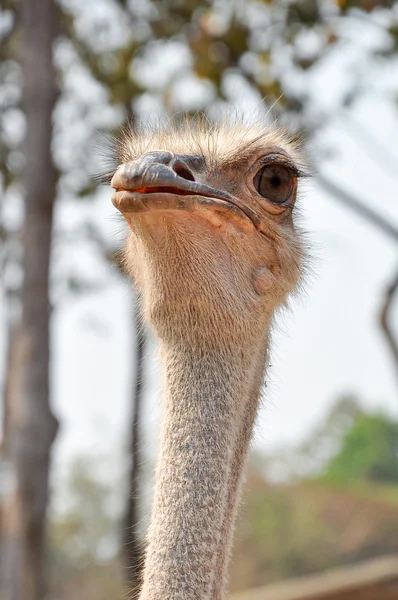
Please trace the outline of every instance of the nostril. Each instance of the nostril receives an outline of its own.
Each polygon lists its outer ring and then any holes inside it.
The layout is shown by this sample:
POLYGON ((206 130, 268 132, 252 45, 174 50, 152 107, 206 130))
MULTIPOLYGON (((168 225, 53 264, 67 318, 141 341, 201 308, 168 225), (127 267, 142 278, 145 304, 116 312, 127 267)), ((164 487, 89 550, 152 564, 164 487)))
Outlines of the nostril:
POLYGON ((173 163, 172 167, 175 173, 180 177, 190 181, 195 181, 195 179, 193 175, 190 171, 183 163, 178 162, 174 164, 173 163))

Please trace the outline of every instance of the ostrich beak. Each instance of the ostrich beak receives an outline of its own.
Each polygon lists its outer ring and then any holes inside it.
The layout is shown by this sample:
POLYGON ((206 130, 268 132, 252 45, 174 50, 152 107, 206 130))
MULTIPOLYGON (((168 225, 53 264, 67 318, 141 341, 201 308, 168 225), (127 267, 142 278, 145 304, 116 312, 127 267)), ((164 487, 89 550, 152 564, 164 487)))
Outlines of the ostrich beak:
POLYGON ((112 196, 113 205, 124 214, 139 213, 157 210, 184 210, 189 211, 211 209, 221 212, 228 213, 228 216, 237 218, 241 221, 254 225, 256 229, 260 229, 260 220, 256 213, 237 198, 226 192, 195 180, 194 174, 186 165, 188 161, 165 152, 158 151, 147 154, 136 160, 121 165, 113 176, 111 184, 115 191, 112 196), (174 159, 165 165, 164 157, 171 155, 174 159))

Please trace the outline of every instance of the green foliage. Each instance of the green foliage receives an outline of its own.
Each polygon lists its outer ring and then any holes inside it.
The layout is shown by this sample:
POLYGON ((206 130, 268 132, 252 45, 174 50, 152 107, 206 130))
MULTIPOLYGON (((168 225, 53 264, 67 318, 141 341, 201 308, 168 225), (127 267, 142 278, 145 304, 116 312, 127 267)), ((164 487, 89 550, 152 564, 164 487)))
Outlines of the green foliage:
POLYGON ((260 453, 256 456, 251 456, 251 465, 257 472, 262 473, 271 481, 300 481, 304 479, 317 477, 324 470, 325 466, 339 451, 341 447, 341 441, 353 425, 358 417, 364 413, 358 400, 353 395, 344 395, 337 399, 324 418, 307 435, 304 441, 300 445, 287 446, 275 451, 267 457, 260 453))
POLYGON ((362 483, 377 483, 381 485, 398 485, 398 421, 388 415, 366 412, 359 402, 354 396, 346 395, 338 399, 325 417, 308 435, 303 443, 296 447, 286 447, 268 457, 256 456, 254 464, 257 472, 264 473, 272 480, 277 468, 282 476, 279 480, 298 481, 309 479, 329 485, 356 485, 362 483))
POLYGON ((373 482, 398 485, 398 421, 392 420, 388 416, 380 414, 361 414, 356 420, 352 428, 346 433, 341 442, 341 448, 337 455, 327 464, 322 475, 323 481, 337 484, 349 484, 361 481, 373 482))

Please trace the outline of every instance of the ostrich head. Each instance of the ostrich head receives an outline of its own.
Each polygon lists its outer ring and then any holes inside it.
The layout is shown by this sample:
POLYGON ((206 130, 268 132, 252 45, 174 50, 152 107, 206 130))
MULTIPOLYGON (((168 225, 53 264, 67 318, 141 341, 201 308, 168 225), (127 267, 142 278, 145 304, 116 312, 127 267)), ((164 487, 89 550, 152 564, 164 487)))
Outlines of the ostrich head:
POLYGON ((299 281, 302 259, 300 237, 294 223, 295 205, 299 179, 304 173, 300 148, 295 141, 277 127, 246 126, 235 122, 205 126, 187 121, 184 125, 146 132, 125 134, 118 148, 119 166, 112 178, 113 204, 124 215, 129 227, 125 253, 127 267, 141 293, 144 314, 159 339, 165 382, 165 410, 152 516, 141 597, 155 599, 214 600, 224 595, 228 559, 245 456, 250 438, 265 370, 270 326, 276 307, 283 302, 299 281))

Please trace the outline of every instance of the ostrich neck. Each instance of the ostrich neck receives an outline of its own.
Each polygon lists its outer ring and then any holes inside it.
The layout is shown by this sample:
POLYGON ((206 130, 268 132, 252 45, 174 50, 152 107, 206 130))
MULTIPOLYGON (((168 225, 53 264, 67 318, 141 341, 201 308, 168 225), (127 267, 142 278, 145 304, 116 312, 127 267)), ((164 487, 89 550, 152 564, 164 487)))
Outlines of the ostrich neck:
POLYGON ((189 344, 169 345, 163 342, 161 346, 165 384, 164 418, 162 427, 160 455, 157 468, 155 492, 141 596, 141 600, 212 600, 223 597, 225 584, 225 572, 235 520, 239 484, 258 402, 259 392, 265 367, 265 349, 268 338, 268 327, 258 327, 244 342, 237 346, 233 339, 199 348, 189 344))
POLYGON ((212 592, 210 596, 211 600, 222 600, 227 587, 228 577, 228 567, 231 551, 235 523, 237 514, 241 488, 243 480, 243 473, 245 461, 251 439, 258 406, 258 399, 260 395, 269 348, 269 340, 267 335, 257 359, 258 368, 253 379, 238 433, 234 446, 230 479, 227 494, 227 500, 219 547, 216 562, 216 575, 213 581, 212 592))

